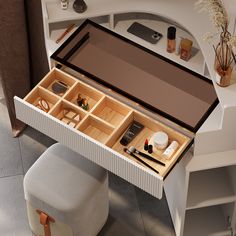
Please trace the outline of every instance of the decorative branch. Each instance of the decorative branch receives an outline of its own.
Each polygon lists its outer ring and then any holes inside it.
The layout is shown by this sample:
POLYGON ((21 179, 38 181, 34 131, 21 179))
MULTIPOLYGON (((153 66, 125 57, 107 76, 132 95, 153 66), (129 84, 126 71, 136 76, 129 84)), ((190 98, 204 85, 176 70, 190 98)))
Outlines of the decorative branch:
POLYGON ((232 58, 233 58, 235 65, 236 63, 236 53, 235 56, 233 50, 232 52, 232 58))
POLYGON ((213 44, 213 46, 215 53, 216 59, 218 62, 221 69, 226 71, 231 65, 232 63, 236 63, 236 55, 231 48, 236 47, 236 36, 232 36, 230 32, 228 30, 229 22, 229 18, 225 8, 223 4, 222 0, 198 0, 195 4, 200 11, 208 11, 210 17, 213 25, 217 28, 219 33, 211 34, 208 33, 207 37, 205 37, 206 40, 211 39, 215 36, 220 34, 220 42, 217 46, 216 48, 213 44))
POLYGON ((219 55, 218 55, 216 47, 213 45, 214 50, 215 52, 216 58, 220 65, 221 65, 221 61, 219 55))

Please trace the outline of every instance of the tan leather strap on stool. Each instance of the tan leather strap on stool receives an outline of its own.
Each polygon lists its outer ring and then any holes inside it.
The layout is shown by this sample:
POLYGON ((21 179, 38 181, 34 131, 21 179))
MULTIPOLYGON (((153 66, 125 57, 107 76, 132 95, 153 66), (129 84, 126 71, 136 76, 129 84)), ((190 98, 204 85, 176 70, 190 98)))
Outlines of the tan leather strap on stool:
POLYGON ((36 211, 40 216, 40 224, 42 224, 44 228, 44 236, 51 236, 50 226, 50 222, 54 223, 55 221, 54 219, 42 211, 40 210, 36 210, 36 211))

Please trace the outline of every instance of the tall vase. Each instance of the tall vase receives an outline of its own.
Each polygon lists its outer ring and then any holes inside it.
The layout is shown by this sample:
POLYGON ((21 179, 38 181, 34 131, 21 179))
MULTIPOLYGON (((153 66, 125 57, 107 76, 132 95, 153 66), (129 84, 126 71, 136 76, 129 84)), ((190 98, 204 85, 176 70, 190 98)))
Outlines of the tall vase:
POLYGON ((230 85, 231 78, 232 74, 232 68, 233 70, 232 66, 229 66, 227 70, 222 70, 219 66, 218 69, 216 71, 217 73, 216 78, 216 82, 219 86, 224 87, 226 87, 230 85))
POLYGON ((230 85, 230 83, 232 72, 232 47, 228 45, 228 37, 229 33, 226 32, 225 34, 225 32, 221 34, 220 42, 219 43, 215 49, 215 63, 214 68, 215 66, 215 71, 217 72, 217 76, 216 81, 218 85, 222 87, 226 87, 230 85))

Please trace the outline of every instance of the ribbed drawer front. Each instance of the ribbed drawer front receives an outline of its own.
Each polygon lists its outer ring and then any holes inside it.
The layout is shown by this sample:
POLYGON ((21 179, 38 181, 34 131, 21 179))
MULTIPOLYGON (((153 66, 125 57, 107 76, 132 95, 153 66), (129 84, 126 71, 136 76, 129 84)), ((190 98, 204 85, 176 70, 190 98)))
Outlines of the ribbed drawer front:
POLYGON ((159 175, 129 159, 101 143, 91 138, 78 130, 72 128, 50 115, 38 109, 34 106, 23 100, 15 96, 14 100, 17 118, 41 132, 61 143, 108 170, 133 184, 154 196, 160 199, 162 198, 163 186, 163 178, 159 175))

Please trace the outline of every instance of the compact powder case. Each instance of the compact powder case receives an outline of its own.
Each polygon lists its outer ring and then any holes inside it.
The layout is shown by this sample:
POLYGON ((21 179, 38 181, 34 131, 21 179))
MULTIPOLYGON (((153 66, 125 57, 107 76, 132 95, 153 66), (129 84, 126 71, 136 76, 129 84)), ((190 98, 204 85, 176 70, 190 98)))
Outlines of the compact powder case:
POLYGON ((166 148, 168 144, 168 139, 169 139, 167 134, 165 132, 161 131, 154 133, 153 138, 152 136, 153 144, 156 147, 154 148, 160 149, 161 149, 161 150, 166 148))
POLYGON ((67 91, 68 87, 68 85, 61 81, 57 81, 53 83, 52 86, 52 90, 55 94, 62 95, 67 91))

